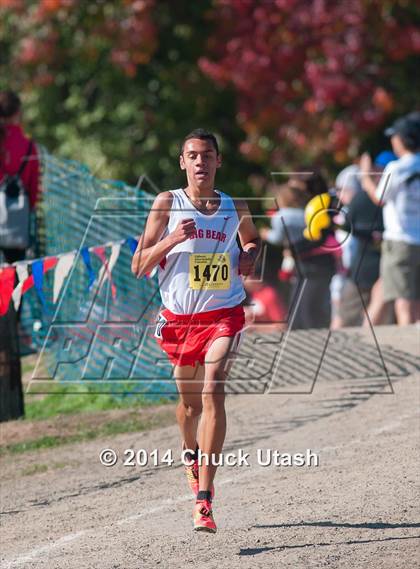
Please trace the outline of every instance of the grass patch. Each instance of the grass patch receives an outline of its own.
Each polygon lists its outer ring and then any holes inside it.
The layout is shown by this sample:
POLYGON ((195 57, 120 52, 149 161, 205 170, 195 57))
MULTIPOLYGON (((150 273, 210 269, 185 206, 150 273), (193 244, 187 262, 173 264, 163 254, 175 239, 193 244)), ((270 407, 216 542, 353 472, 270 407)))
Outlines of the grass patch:
POLYGON ((33 371, 34 367, 34 365, 32 361, 25 361, 27 360, 26 358, 22 358, 21 361, 21 369, 22 375, 33 371))
MULTIPOLYGON (((66 415, 79 413, 103 411, 117 409, 133 409, 150 405, 159 405, 174 401, 177 397, 176 393, 164 395, 156 395, 132 392, 139 385, 132 381, 102 381, 95 385, 96 382, 60 382, 47 380, 36 385, 31 385, 28 393, 24 388, 25 420, 36 420, 49 419, 61 415, 66 415)), ((22 357, 21 362, 23 376, 33 371, 37 362, 37 357, 33 355, 22 357)))
POLYGON ((21 476, 30 476, 36 474, 45 472, 49 469, 49 465, 47 464, 34 464, 22 470, 21 474, 23 475, 21 476))
POLYGON ((12 453, 21 453, 27 451, 50 448, 57 446, 60 442, 60 437, 54 436, 45 436, 35 440, 18 443, 11 444, 1 448, 0 450, 1 454, 3 454, 8 451, 12 453))
POLYGON ((106 393, 99 393, 92 387, 87 388, 83 386, 72 385, 72 386, 59 385, 54 387, 58 392, 52 391, 46 395, 42 399, 31 397, 31 393, 25 394, 25 418, 29 420, 35 420, 48 419, 63 414, 73 414, 77 413, 102 411, 114 409, 127 409, 155 405, 166 404, 174 400, 170 396, 164 397, 148 396, 144 394, 114 396, 106 393))
POLYGON ((52 462, 48 464, 42 463, 36 463, 29 466, 23 469, 20 473, 21 476, 31 476, 37 474, 46 472, 50 470, 62 469, 70 465, 66 462, 52 462))
POLYGON ((85 423, 82 415, 76 427, 76 432, 70 434, 42 436, 36 439, 7 445, 0 447, 0 455, 11 454, 19 454, 30 451, 47 449, 56 447, 65 444, 83 442, 93 440, 101 437, 112 436, 126 433, 143 431, 158 427, 167 426, 174 423, 174 414, 172 408, 168 410, 163 409, 146 417, 143 417, 134 412, 129 416, 122 419, 109 420, 93 427, 85 423))

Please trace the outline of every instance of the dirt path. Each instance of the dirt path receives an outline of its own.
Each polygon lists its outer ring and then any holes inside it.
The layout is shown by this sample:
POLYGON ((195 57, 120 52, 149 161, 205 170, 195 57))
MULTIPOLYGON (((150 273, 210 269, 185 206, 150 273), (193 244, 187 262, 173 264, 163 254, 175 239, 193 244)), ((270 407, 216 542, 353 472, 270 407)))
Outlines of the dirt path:
MULTIPOLYGON (((6 458, 2 463, 2 557, 1 568, 94 569, 127 569, 188 567, 223 568, 251 567, 303 569, 309 567, 394 569, 415 567, 420 553, 419 465, 419 373, 412 373, 393 381, 394 395, 384 390, 354 393, 344 381, 319 379, 311 395, 233 395, 227 398, 228 426, 225 453, 249 452, 249 466, 224 466, 217 474, 214 510, 219 529, 216 535, 195 534, 192 530, 191 515, 193 500, 189 493, 179 460, 179 437, 176 425, 136 434, 131 434, 6 458), (176 464, 140 467, 118 465, 108 468, 102 466, 98 458, 100 449, 111 447, 122 457, 124 449, 172 449, 176 464), (277 449, 283 453, 304 453, 309 448, 319 456, 319 466, 263 467, 257 463, 257 449, 277 449), (28 462, 58 463, 62 466, 28 476, 24 472, 28 462)), ((418 354, 419 330, 412 326, 403 330, 387 327, 376 331, 379 341, 408 354, 418 354)))

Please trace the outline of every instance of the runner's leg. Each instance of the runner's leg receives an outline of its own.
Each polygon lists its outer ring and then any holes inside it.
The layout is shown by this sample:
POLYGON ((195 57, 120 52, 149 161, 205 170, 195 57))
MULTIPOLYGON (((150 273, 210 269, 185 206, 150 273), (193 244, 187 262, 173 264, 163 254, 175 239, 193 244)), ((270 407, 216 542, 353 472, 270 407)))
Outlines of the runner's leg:
POLYGON ((414 311, 415 307, 414 305, 414 301, 404 298, 397 298, 395 301, 395 312, 398 325, 408 325, 414 322, 414 311))
POLYGON ((204 366, 200 366, 197 362, 196 366, 175 366, 174 374, 178 391, 180 398, 176 411, 177 420, 186 448, 195 451, 197 439, 197 433, 199 418, 202 411, 202 393, 204 381, 204 366))
POLYGON ((232 349, 232 344, 237 341, 231 337, 219 337, 212 343, 206 355, 205 364, 205 374, 202 398, 203 410, 201 422, 199 446, 202 452, 209 456, 209 466, 204 458, 202 459, 199 472, 199 485, 200 491, 210 491, 217 467, 211 464, 211 456, 213 452, 217 461, 222 450, 226 432, 225 397, 225 380, 228 374, 230 361, 226 366, 228 356, 232 349))

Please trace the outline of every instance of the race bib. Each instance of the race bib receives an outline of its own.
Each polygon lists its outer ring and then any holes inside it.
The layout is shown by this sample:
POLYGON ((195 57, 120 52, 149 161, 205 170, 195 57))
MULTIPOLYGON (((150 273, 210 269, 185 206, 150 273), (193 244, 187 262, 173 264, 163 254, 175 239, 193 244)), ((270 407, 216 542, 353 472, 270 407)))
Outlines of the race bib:
POLYGON ((231 274, 231 270, 230 257, 229 253, 201 254, 191 254, 189 260, 189 278, 190 288, 194 289, 219 290, 225 290, 230 288, 231 274))

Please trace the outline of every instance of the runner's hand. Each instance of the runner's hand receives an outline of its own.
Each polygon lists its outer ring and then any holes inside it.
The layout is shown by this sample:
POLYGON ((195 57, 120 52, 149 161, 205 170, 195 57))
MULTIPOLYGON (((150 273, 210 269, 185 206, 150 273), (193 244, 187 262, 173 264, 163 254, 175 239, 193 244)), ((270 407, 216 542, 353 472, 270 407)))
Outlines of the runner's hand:
POLYGON ((172 234, 172 237, 175 243, 178 244, 183 242, 191 237, 195 233, 196 229, 195 221, 190 218, 188 219, 184 219, 180 221, 175 229, 172 234))

